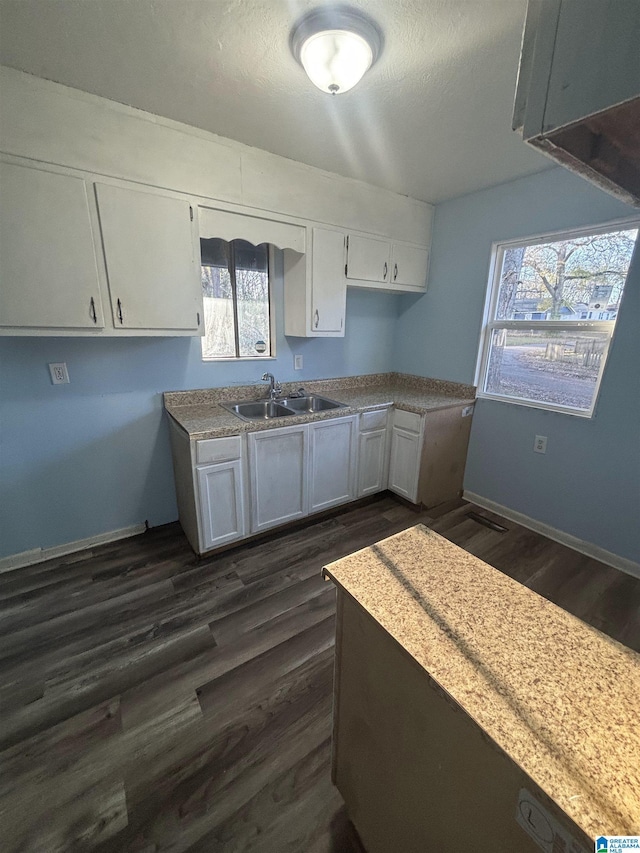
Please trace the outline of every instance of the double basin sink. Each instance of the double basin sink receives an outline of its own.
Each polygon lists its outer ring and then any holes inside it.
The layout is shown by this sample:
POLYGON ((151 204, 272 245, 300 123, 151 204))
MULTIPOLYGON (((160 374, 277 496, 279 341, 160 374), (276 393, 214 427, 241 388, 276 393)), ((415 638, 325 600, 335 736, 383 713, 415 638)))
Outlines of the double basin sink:
POLYGON ((235 402, 221 403, 222 407, 246 421, 258 421, 304 414, 314 413, 343 408, 347 405, 342 403, 314 394, 298 397, 290 397, 274 400, 239 401, 235 402))

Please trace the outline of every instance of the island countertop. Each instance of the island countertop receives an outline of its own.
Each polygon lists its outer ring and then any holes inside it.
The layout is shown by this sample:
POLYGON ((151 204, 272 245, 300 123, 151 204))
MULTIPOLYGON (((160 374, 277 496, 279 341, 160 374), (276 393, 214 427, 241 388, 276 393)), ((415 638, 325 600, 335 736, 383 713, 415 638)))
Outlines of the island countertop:
POLYGON ((636 835, 640 833, 640 656, 420 524, 327 566, 324 575, 358 603, 555 803, 591 838, 601 835, 636 835))

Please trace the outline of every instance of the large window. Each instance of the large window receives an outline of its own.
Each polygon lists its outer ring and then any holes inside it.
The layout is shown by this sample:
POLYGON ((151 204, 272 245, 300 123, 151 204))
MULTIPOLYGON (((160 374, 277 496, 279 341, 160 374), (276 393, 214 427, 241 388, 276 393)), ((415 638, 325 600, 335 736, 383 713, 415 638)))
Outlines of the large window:
POLYGON ((586 416, 592 415, 638 232, 636 223, 618 229, 579 231, 519 242, 497 244, 494 248, 487 306, 478 367, 478 395, 486 397, 586 416))
POLYGON ((264 244, 257 246, 242 240, 226 241, 214 238, 201 240, 202 276, 205 334, 202 340, 203 359, 265 358, 273 355, 272 348, 268 246, 264 244))

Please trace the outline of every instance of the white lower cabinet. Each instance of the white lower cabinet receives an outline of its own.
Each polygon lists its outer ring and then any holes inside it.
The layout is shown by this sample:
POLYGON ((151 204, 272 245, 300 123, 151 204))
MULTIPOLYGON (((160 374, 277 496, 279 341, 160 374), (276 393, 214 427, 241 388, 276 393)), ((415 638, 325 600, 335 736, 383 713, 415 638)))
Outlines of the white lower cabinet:
POLYGON ((417 499, 417 495, 421 444, 419 435, 394 427, 392 431, 388 489, 415 503, 417 499))
POLYGON ((307 473, 308 443, 308 425, 296 426, 266 430, 248 434, 250 484, 251 533, 256 533, 303 517, 308 514, 307 473))
POLYGON ((387 487, 386 480, 386 447, 387 429, 381 429, 368 432, 361 432, 359 436, 359 451, 358 486, 357 497, 364 497, 382 491, 387 487))
POLYGON ((247 533, 245 520, 243 473, 241 459, 196 467, 199 504, 200 533, 204 551, 208 550, 244 537, 247 533))
POLYGON ((424 424, 424 417, 418 414, 395 409, 393 415, 393 424, 391 438, 391 448, 389 465, 388 488, 392 491, 412 502, 417 503, 424 424))
POLYGON ((377 493, 387 488, 388 467, 387 425, 388 415, 387 409, 364 412, 360 415, 358 443, 358 470, 357 497, 363 497, 377 493))
POLYGON ((424 415, 397 409, 380 409, 336 418, 218 438, 190 440, 188 434, 171 421, 170 430, 180 520, 191 546, 201 554, 213 549, 351 501, 389 489, 412 503, 432 506, 460 495, 470 427, 470 406, 458 406, 424 415))
POLYGON ((355 461, 357 416, 351 416, 342 418, 321 421, 309 424, 309 470, 308 475, 309 513, 317 512, 355 499, 355 461))

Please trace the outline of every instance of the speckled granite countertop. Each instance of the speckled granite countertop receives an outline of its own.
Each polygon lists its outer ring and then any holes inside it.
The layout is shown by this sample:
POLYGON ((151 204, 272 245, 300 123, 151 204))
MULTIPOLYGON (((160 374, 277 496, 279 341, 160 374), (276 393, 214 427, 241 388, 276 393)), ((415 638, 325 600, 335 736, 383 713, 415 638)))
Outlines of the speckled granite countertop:
POLYGON ((324 574, 353 597, 559 806, 588 836, 640 834, 640 656, 423 526, 418 525, 327 566, 324 574))
MULTIPOLYGON (((346 408, 319 413, 295 415, 264 421, 244 421, 221 407, 220 401, 252 400, 264 396, 266 385, 240 386, 164 393, 164 408, 192 439, 205 439, 326 419, 392 406, 420 414, 445 408, 470 404, 475 401, 475 386, 401 374, 390 373, 303 382, 306 392, 322 395, 346 404, 346 408)), ((295 383, 285 383, 282 390, 291 393, 299 386, 295 383)))

